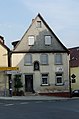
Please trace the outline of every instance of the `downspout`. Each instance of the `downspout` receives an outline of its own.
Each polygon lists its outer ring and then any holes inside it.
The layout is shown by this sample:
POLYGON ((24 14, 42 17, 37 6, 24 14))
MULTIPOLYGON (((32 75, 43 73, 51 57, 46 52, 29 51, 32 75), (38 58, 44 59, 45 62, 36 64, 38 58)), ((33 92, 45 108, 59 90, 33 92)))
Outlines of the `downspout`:
POLYGON ((70 98, 72 98, 72 92, 71 81, 71 76, 70 65, 70 59, 69 62, 69 88, 70 98))
MULTIPOLYGON (((12 97, 12 85, 11 74, 8 74, 8 78, 9 90, 9 96, 12 97)), ((12 51, 8 50, 8 67, 11 67, 11 52, 12 51)))

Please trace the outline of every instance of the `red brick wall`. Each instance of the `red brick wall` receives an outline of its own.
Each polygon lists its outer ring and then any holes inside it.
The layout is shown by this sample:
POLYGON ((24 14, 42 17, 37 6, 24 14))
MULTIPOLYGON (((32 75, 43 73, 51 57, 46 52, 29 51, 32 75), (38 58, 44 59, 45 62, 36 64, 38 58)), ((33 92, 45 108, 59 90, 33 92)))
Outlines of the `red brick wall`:
POLYGON ((54 93, 38 93, 41 95, 53 96, 64 97, 70 97, 70 93, 68 92, 58 92, 54 93))

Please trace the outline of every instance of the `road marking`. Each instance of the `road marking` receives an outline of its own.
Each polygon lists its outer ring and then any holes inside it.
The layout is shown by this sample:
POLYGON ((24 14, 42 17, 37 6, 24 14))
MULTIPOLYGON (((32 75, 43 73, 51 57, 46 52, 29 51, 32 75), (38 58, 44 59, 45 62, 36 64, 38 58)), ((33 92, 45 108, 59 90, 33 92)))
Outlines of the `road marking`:
POLYGON ((30 102, 22 102, 19 104, 28 104, 30 102))
POLYGON ((11 106, 15 104, 13 104, 5 104, 5 106, 11 106))

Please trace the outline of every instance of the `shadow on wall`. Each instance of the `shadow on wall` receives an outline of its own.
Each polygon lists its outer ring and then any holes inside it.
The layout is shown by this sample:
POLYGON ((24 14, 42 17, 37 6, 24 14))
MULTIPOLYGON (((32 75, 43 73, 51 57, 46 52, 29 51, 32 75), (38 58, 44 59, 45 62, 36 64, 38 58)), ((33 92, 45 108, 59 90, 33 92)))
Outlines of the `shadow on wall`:
MULTIPOLYGON (((43 53, 44 52, 45 53, 61 51, 61 52, 66 50, 64 50, 64 49, 53 34, 47 30, 44 30, 40 32, 39 35, 38 34, 35 38, 34 45, 28 46, 30 45, 26 44, 26 41, 24 41, 25 43, 22 48, 22 45, 19 51, 18 49, 18 45, 16 48, 13 52, 15 52, 12 54, 16 54, 16 58, 18 58, 19 57, 20 59, 18 63, 17 62, 17 66, 20 66, 18 67, 24 66, 23 61, 24 63, 24 57, 26 53, 43 53), (51 45, 45 45, 45 37, 46 35, 50 35, 52 39, 51 41, 51 45), (19 56, 21 53, 25 54, 24 55, 22 58, 19 56)), ((36 58, 35 61, 37 60, 36 58)), ((28 40, 27 38, 26 40, 28 40)))
MULTIPOLYGON (((22 46, 24 47, 21 46, 22 50, 21 48, 18 52, 18 45, 16 49, 17 49, 17 54, 15 49, 15 53, 12 54, 16 54, 16 59, 18 57, 19 62, 17 64, 17 61, 15 66, 18 66, 20 69, 21 72, 24 68, 30 67, 28 66, 24 66, 24 58, 26 53, 46 53, 61 51, 61 52, 66 50, 61 46, 61 45, 59 41, 57 39, 52 33, 47 30, 42 30, 44 31, 39 32, 39 35, 36 35, 34 45, 30 46, 28 44, 27 45, 25 40, 25 44, 22 46), (45 45, 45 37, 46 35, 50 35, 52 39, 51 42, 51 44, 49 45, 45 45), (22 54, 22 59, 21 57, 22 54)), ((35 61, 33 61, 33 63, 38 60, 36 59, 34 59, 35 61)), ((22 39, 24 40, 26 39, 22 39)), ((27 38, 26 40, 28 40, 27 38)), ((19 43, 21 44, 21 42, 19 43)), ((25 73, 27 73, 26 71, 25 73)), ((33 68, 33 65, 32 66, 33 68)), ((23 86, 24 88, 24 85, 23 86)))

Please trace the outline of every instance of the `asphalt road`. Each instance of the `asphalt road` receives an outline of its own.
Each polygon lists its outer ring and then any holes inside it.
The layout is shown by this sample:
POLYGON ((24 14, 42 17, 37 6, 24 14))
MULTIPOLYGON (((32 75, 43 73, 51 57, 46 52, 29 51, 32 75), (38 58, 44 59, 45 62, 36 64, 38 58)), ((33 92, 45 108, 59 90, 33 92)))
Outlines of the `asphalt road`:
POLYGON ((0 99, 0 119, 79 119, 79 100, 71 100, 55 101, 1 101, 0 99))

